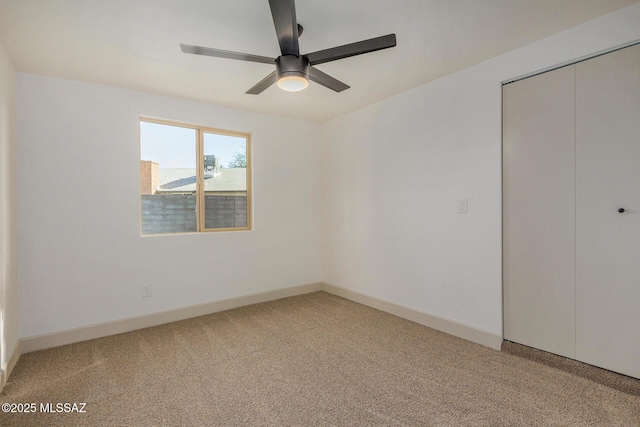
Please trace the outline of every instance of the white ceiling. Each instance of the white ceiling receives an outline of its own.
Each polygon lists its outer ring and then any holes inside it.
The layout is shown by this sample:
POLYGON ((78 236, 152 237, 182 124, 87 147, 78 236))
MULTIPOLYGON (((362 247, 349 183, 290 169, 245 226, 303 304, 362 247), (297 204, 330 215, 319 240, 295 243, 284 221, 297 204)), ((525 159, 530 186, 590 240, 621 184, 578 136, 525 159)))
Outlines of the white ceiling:
POLYGON ((296 0, 297 21, 305 28, 299 44, 302 54, 391 33, 396 33, 398 45, 394 48, 320 65, 319 69, 350 85, 351 89, 337 93, 313 83, 304 92, 288 93, 273 86, 258 96, 243 93, 275 69, 271 65, 184 54, 178 44, 183 43, 272 57, 280 54, 267 0, 0 0, 0 41, 12 58, 18 71, 59 77, 140 90, 310 121, 321 122, 372 103, 639 1, 636 0, 296 0))

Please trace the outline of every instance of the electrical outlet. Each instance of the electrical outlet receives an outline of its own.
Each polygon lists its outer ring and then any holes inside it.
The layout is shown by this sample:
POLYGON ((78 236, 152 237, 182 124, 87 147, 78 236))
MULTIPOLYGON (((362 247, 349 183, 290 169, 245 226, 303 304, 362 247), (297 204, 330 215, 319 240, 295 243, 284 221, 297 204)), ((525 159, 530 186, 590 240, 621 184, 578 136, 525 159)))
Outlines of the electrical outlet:
POLYGON ((150 283, 144 283, 146 284, 142 284, 142 296, 143 298, 152 296, 152 284, 150 283))

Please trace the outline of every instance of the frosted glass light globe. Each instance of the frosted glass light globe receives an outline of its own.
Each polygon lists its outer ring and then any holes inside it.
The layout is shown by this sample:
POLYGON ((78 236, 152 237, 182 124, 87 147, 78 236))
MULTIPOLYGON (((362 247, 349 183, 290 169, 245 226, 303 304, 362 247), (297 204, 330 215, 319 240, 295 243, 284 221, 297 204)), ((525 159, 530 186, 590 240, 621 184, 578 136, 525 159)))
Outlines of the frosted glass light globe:
POLYGON ((299 76, 284 76, 279 79, 277 83, 278 87, 286 91, 293 92, 301 91, 308 87, 309 84, 307 79, 299 76))

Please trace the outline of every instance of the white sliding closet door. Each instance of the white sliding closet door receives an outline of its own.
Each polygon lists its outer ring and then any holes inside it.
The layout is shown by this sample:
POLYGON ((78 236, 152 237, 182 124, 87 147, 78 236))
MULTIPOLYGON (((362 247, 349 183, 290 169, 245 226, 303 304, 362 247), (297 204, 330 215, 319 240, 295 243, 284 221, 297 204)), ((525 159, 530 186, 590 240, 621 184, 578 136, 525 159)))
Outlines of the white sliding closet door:
POLYGON ((503 89, 503 231, 504 333, 505 339, 544 350, 635 377, 640 379, 640 44, 507 85, 503 89))
POLYGON ((581 361, 640 378, 640 45, 576 64, 576 255, 576 358, 581 361))
POLYGON ((571 358, 575 357, 575 108, 574 65, 503 86, 503 229, 504 335, 505 339, 571 358))

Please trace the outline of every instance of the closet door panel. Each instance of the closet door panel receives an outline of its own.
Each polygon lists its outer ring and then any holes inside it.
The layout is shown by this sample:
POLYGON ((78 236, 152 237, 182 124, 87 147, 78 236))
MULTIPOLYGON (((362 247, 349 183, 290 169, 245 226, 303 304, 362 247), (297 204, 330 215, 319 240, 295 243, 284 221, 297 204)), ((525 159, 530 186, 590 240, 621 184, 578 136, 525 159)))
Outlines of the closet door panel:
POLYGON ((581 63, 576 65, 576 174, 577 178, 576 193, 577 212, 576 225, 576 358, 581 361, 640 378, 640 44, 581 63))
POLYGON ((575 357, 575 111, 575 66, 570 66, 503 86, 503 232, 504 337, 508 340, 571 358, 575 357))

